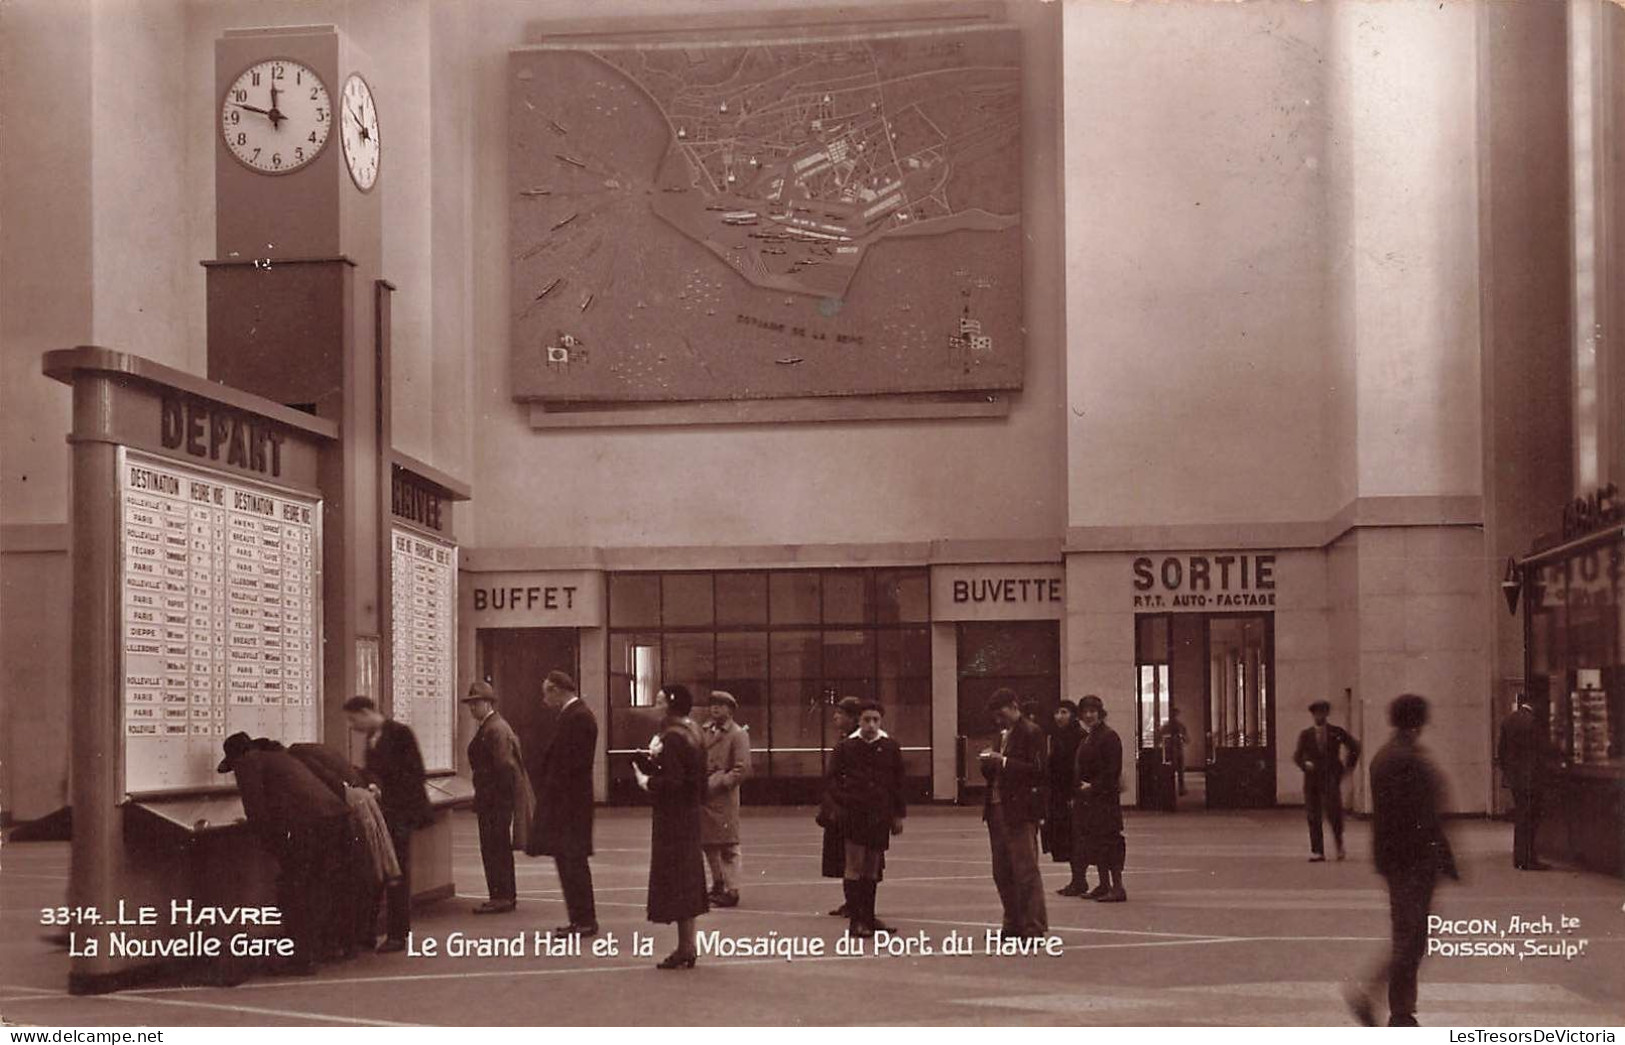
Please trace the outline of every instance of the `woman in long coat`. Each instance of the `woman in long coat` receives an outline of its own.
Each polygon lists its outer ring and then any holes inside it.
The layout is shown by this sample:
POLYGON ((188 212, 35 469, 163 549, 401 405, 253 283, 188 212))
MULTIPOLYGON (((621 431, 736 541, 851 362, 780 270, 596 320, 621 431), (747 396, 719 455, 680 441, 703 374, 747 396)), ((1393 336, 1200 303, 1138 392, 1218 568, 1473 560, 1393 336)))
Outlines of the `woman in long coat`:
POLYGON ((1074 843, 1078 865, 1093 864, 1100 868, 1101 884, 1085 896, 1103 902, 1121 902, 1127 899, 1121 881, 1126 847, 1122 831, 1124 824, 1120 803, 1122 764, 1121 738, 1105 723, 1103 703, 1097 695, 1087 695, 1079 701, 1079 712, 1086 732, 1077 750, 1075 765, 1074 843))
POLYGON ((647 915, 652 922, 678 924, 678 947, 656 966, 662 969, 693 968, 696 958, 695 918, 707 911, 705 863, 701 848, 700 812, 707 780, 704 751, 698 729, 687 716, 692 709, 692 696, 685 686, 671 684, 661 689, 658 700, 664 715, 661 733, 651 742, 649 757, 633 761, 638 782, 652 795, 653 807, 647 915))
MULTIPOLYGON (((1070 700, 1061 700, 1055 712, 1054 727, 1049 736, 1047 808, 1042 833, 1044 848, 1055 862, 1070 863, 1072 859, 1073 837, 1071 804, 1074 781, 1076 751, 1084 733, 1075 718, 1076 705, 1070 700)), ((1075 879, 1059 891, 1061 895, 1072 896, 1081 894, 1087 889, 1075 879)))

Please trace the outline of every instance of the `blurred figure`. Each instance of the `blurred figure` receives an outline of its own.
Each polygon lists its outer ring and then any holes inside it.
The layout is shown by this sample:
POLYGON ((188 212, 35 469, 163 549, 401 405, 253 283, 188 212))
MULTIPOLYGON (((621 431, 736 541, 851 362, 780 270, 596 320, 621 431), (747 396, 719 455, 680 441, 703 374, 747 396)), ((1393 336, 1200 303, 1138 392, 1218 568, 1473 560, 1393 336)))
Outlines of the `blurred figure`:
POLYGON ((1310 862, 1325 862, 1322 817, 1331 823, 1338 861, 1345 859, 1341 780, 1345 770, 1353 770, 1361 751, 1359 743, 1342 728, 1328 723, 1330 703, 1319 699, 1309 706, 1314 724, 1300 732, 1293 759, 1304 774, 1304 796, 1311 850, 1310 862))
POLYGON ((641 753, 633 759, 634 774, 639 786, 650 793, 653 804, 647 914, 651 922, 678 924, 677 948, 656 966, 660 969, 693 968, 697 958, 695 919, 708 910, 704 857, 701 848, 701 807, 707 783, 703 742, 698 729, 688 716, 692 709, 692 695, 683 685, 666 685, 658 693, 657 706, 662 713, 661 732, 651 740, 647 756, 641 753))
POLYGON ((542 695, 547 706, 558 710, 546 751, 536 761, 540 781, 527 855, 553 855, 567 911, 567 923, 553 930, 560 935, 595 936, 598 931, 594 890, 589 860, 593 850, 593 763, 596 755, 598 728, 595 716, 579 696, 574 680, 564 671, 550 671, 542 683, 542 695))
MULTIPOLYGON (((821 877, 845 879, 845 843, 838 810, 831 792, 832 778, 826 770, 820 809, 815 821, 823 828, 821 877)), ((833 752, 847 738, 856 732, 861 701, 857 697, 848 696, 840 699, 832 710, 833 736, 830 747, 833 768, 833 752)), ((848 904, 844 901, 840 906, 828 912, 830 916, 849 917, 848 904)), ((884 862, 882 857, 882 868, 877 870, 876 881, 880 880, 884 862)))
POLYGON ((1044 735, 1037 725, 1025 718, 1013 690, 1001 687, 992 694, 986 706, 1001 730, 998 748, 984 750, 980 757, 982 774, 988 782, 983 813, 989 835, 993 876, 1003 909, 1002 934, 1013 937, 1042 937, 1048 930, 1044 891, 1039 864, 1038 824, 1043 815, 1044 735))
POLYGON ((519 742, 512 728, 495 709, 496 696, 490 684, 476 680, 462 700, 478 727, 466 750, 475 794, 473 804, 477 819, 481 854, 490 899, 472 909, 477 914, 497 914, 515 910, 517 900, 513 848, 523 848, 533 804, 530 786, 523 767, 519 742))
MULTIPOLYGON (((1041 838, 1053 861, 1071 864, 1073 840, 1071 797, 1075 782, 1074 778, 1076 749, 1082 738, 1082 728, 1076 719, 1076 704, 1068 699, 1062 699, 1054 713, 1054 725, 1048 738, 1046 812, 1041 838)), ((1087 883, 1078 876, 1075 868, 1071 880, 1057 892, 1063 896, 1077 896, 1087 891, 1087 883)))
POLYGON ((1083 896, 1100 902, 1122 902, 1127 900, 1122 878, 1126 855, 1120 799, 1122 762, 1121 739, 1105 722, 1106 713, 1100 698, 1090 693, 1079 701, 1079 712, 1085 734, 1077 750, 1073 804, 1076 858, 1084 864, 1095 864, 1100 870, 1100 884, 1083 896))
POLYGON ((738 906, 741 866, 740 841, 740 787, 750 771, 750 743, 747 732, 733 719, 738 707, 737 700, 729 693, 720 690, 711 692, 708 704, 709 720, 702 731, 708 778, 702 816, 702 845, 712 878, 710 901, 716 907, 738 906))
MULTIPOLYGON (((410 929, 411 889, 411 841, 415 831, 432 823, 433 813, 425 787, 426 773, 419 745, 411 728, 384 716, 369 697, 355 696, 342 706, 352 730, 365 738, 364 777, 378 792, 380 805, 401 874, 385 888, 386 939, 376 947, 379 954, 404 950, 410 929)), ((373 902, 366 913, 366 937, 372 938, 377 905, 373 902)))
POLYGON ((1177 794, 1181 796, 1186 794, 1184 751, 1189 739, 1187 729, 1180 719, 1180 709, 1176 706, 1170 706, 1168 720, 1159 727, 1158 736, 1164 763, 1174 767, 1177 785, 1177 794))
POLYGON ((238 732, 224 739, 224 759, 217 765, 217 773, 234 772, 248 827, 279 865, 275 892, 294 946, 294 956, 274 972, 298 975, 312 975, 328 929, 333 923, 332 906, 345 869, 341 861, 347 850, 348 806, 299 760, 278 745, 257 747, 246 732, 238 732))
POLYGON ((1536 838, 1542 810, 1542 778, 1549 752, 1546 734, 1524 694, 1519 692, 1515 709, 1501 724, 1497 747, 1497 759, 1501 768, 1503 785, 1511 791, 1514 817, 1513 863, 1515 868, 1532 871, 1544 871, 1548 866, 1538 859, 1536 838))
POLYGON ((876 701, 865 701, 860 707, 858 731, 835 748, 829 773, 830 789, 843 832, 845 861, 843 877, 851 936, 868 938, 878 931, 896 931, 878 920, 875 909, 879 872, 891 836, 901 834, 906 813, 903 794, 904 769, 901 748, 881 727, 884 708, 876 701))
MULTIPOLYGON (((323 929, 321 959, 351 960, 360 948, 373 949, 376 907, 381 885, 399 875, 399 865, 392 852, 382 857, 375 848, 381 816, 374 793, 368 789, 363 773, 342 754, 320 743, 292 743, 285 749, 309 769, 349 810, 344 851, 338 858, 328 924, 323 929)), ((255 749, 282 750, 281 743, 265 738, 254 738, 255 749)))
POLYGON ((1391 936, 1390 954, 1369 979, 1364 989, 1352 992, 1346 997, 1358 1020, 1369 1027, 1376 1022, 1373 998, 1380 984, 1387 983, 1390 1026, 1416 1026, 1417 977, 1427 942, 1427 922, 1437 878, 1441 874, 1460 880, 1451 849, 1443 830, 1440 811, 1446 801, 1442 779, 1418 741, 1429 714, 1426 699, 1414 694, 1402 694, 1390 704, 1389 717, 1395 733, 1373 758, 1370 768, 1374 862, 1376 870, 1385 878, 1390 898, 1391 936))

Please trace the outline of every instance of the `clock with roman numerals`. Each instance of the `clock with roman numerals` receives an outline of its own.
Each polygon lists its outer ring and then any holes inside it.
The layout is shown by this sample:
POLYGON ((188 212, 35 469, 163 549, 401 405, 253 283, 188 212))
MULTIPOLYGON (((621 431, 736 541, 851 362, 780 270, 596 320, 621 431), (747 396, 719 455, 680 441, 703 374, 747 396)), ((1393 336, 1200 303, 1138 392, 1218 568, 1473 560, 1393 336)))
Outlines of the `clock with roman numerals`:
POLYGON ((225 91, 220 107, 220 133, 231 155, 247 168, 261 174, 280 175, 300 170, 316 159, 328 141, 333 124, 333 111, 327 88, 319 75, 299 61, 272 57, 256 62, 241 72, 225 91))

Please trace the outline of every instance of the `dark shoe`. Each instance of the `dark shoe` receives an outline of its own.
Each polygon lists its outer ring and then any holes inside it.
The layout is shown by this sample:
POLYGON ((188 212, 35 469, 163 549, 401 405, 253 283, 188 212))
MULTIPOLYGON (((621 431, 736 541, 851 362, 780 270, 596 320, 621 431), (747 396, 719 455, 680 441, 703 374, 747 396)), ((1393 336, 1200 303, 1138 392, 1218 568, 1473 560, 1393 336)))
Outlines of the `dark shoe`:
POLYGON ((1086 893, 1081 894, 1083 899, 1092 900, 1099 900, 1110 892, 1110 885, 1104 880, 1093 889, 1086 893))
POLYGON ((573 923, 557 927, 551 931, 554 936, 573 936, 592 937, 598 935, 599 929, 596 923, 580 924, 573 923))
POLYGON ((849 913, 847 904, 843 903, 842 905, 827 912, 828 915, 838 917, 848 917, 849 913))
POLYGON ((405 950, 407 945, 405 940, 392 938, 387 938, 376 946, 375 953, 382 954, 399 952, 405 950))
POLYGON ((1308 862, 1314 863, 1317 862, 1325 862, 1326 858, 1324 854, 1320 853, 1315 853, 1309 857, 1308 862))
POLYGON ((709 899, 715 907, 730 908, 738 906, 740 899, 740 894, 736 891, 727 891, 714 894, 709 899))
POLYGON ((1113 887, 1104 895, 1099 898, 1098 902, 1107 903, 1115 903, 1126 902, 1126 893, 1122 886, 1118 885, 1113 887))
POLYGON ((687 968, 691 969, 695 966, 697 958, 697 952, 691 951, 686 952, 680 949, 673 952, 657 964, 656 969, 666 970, 687 968))
POLYGON ((1550 869, 1549 865, 1543 862, 1535 861, 1524 866, 1523 870, 1534 871, 1546 871, 1550 869))
POLYGON ((895 927, 883 922, 877 917, 872 916, 869 920, 869 927, 872 931, 877 932, 884 931, 895 935, 898 931, 895 927))
POLYGON ((1414 1014, 1401 1014, 1395 1013, 1390 1015, 1388 1023, 1388 1027, 1418 1027, 1419 1025, 1414 1014))
POLYGON ((855 938, 865 939, 873 937, 875 930, 865 922, 854 920, 849 922, 847 934, 855 938))
POLYGON ((1346 850, 1340 843, 1337 847, 1336 856, 1337 861, 1341 862, 1346 860, 1346 850))
POLYGON ((473 908, 473 913, 479 915, 506 913, 516 909, 516 900, 490 900, 473 908))
POLYGON ((1071 897, 1082 895, 1086 890, 1086 883, 1082 884, 1072 882, 1056 891, 1058 895, 1071 897))
POLYGON ((1377 1025, 1375 1011, 1371 999, 1364 993, 1348 989, 1344 994, 1344 999, 1357 1021, 1363 1026, 1371 1027, 1377 1025))

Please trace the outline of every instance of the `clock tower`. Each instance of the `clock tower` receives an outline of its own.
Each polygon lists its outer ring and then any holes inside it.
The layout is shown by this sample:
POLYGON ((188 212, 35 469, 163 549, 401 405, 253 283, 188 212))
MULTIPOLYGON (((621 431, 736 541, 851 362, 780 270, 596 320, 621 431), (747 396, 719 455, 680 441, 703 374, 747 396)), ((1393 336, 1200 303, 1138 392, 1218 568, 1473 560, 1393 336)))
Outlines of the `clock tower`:
POLYGON ((382 197, 387 168, 368 59, 336 27, 321 25, 228 30, 215 43, 216 258, 207 261, 208 378, 338 423, 342 438, 320 461, 324 506, 324 737, 331 743, 348 734, 340 705, 351 696, 367 695, 389 711, 389 548, 391 437, 389 421, 389 313, 393 288, 382 277, 382 197))

